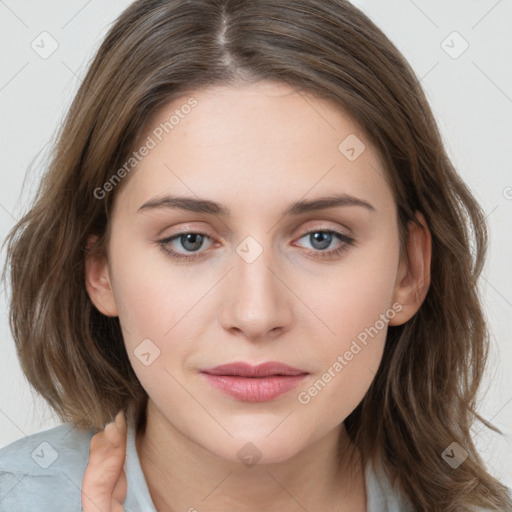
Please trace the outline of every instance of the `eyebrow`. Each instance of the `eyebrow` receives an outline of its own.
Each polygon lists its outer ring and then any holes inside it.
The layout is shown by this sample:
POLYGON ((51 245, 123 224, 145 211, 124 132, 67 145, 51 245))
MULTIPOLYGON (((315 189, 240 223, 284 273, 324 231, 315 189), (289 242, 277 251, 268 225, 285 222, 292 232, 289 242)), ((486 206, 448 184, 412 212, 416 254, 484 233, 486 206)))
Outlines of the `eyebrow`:
MULTIPOLYGON (((224 216, 229 217, 231 213, 229 208, 211 200, 180 196, 171 196, 167 195, 165 196, 152 198, 144 203, 138 210, 138 212, 151 209, 176 209, 193 212, 224 216)), ((302 200, 291 203, 282 213, 283 216, 294 216, 314 211, 337 207, 348 206, 358 206, 363 207, 373 212, 376 211, 375 207, 366 201, 347 194, 338 194, 310 200, 302 200)))

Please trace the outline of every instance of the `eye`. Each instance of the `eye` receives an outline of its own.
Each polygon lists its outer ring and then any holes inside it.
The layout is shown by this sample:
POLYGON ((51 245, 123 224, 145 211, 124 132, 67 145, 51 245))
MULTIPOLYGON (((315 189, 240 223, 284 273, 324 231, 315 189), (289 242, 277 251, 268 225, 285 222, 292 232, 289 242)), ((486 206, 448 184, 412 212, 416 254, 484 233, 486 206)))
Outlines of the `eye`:
POLYGON ((355 241, 354 239, 334 230, 324 229, 314 229, 302 235, 301 239, 306 237, 313 247, 314 250, 308 252, 315 258, 331 259, 338 256, 349 248, 349 246, 354 245, 355 241), (337 248, 329 250, 324 250, 332 244, 333 240, 338 240, 338 243, 342 242, 337 248))
POLYGON ((185 251, 197 252, 201 247, 206 238, 211 239, 211 238, 208 234, 201 232, 183 232, 158 241, 158 243, 161 247, 163 251, 167 253, 177 260, 190 260, 204 257, 204 254, 201 253, 197 255, 187 255, 173 249, 169 245, 176 241, 180 244, 185 251))
MULTIPOLYGON (((208 234, 203 232, 195 232, 187 231, 156 241, 162 250, 174 259, 179 260, 191 261, 203 258, 207 256, 207 251, 198 252, 202 247, 206 239, 213 240, 208 234), (182 251, 174 249, 173 245, 177 242, 181 245, 182 251), (185 254, 188 252, 198 254, 185 254)), ((324 229, 316 229, 303 234, 299 240, 307 237, 314 249, 306 251, 314 258, 328 259, 332 259, 339 255, 355 243, 354 239, 334 230, 324 229), (334 249, 326 250, 331 244, 336 239, 340 245, 334 249)))

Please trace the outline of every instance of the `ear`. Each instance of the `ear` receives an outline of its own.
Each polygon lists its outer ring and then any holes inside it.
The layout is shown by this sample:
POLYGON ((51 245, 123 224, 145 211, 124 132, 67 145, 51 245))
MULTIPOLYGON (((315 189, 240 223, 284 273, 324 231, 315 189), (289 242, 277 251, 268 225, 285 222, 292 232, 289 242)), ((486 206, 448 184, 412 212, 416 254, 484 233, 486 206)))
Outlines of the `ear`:
POLYGON ((431 235, 424 217, 420 212, 416 212, 416 217, 422 226, 418 226, 415 222, 410 221, 408 225, 407 253, 408 258, 400 262, 393 297, 393 303, 399 303, 403 308, 389 322, 390 325, 401 325, 408 321, 418 310, 426 297, 430 284, 431 246, 431 235))
POLYGON ((117 316, 118 312, 111 283, 106 256, 89 251, 99 239, 95 234, 88 238, 85 260, 85 281, 87 291, 90 298, 93 303, 100 312, 107 316, 117 316))

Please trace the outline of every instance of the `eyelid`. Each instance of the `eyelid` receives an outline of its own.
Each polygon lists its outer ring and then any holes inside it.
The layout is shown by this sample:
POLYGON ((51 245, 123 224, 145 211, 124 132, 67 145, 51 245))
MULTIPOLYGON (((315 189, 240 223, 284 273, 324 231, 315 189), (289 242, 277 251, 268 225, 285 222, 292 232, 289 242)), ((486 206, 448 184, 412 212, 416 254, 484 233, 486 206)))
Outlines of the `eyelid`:
POLYGON ((308 230, 302 233, 297 239, 298 240, 305 237, 306 236, 317 232, 321 232, 333 234, 343 239, 354 241, 353 237, 346 234, 339 230, 325 227, 326 228, 316 228, 316 227, 308 230))
MULTIPOLYGON (((353 238, 354 234, 351 229, 344 225, 329 226, 324 224, 326 221, 319 220, 307 222, 304 228, 304 223, 302 223, 300 228, 294 229, 292 236, 296 239, 301 238, 308 234, 318 231, 335 232, 348 238, 353 238)), ((157 235, 158 240, 168 240, 182 235, 191 233, 204 235, 217 242, 219 242, 218 237, 208 229, 199 228, 186 223, 184 225, 180 225, 179 231, 163 236, 160 234, 166 230, 162 229, 157 235)))
POLYGON ((337 222, 330 221, 326 219, 319 219, 317 220, 312 220, 307 222, 303 222, 298 230, 294 230, 294 233, 299 233, 306 234, 312 231, 334 231, 339 232, 348 236, 353 236, 354 234, 353 230, 348 227, 348 225, 337 222))

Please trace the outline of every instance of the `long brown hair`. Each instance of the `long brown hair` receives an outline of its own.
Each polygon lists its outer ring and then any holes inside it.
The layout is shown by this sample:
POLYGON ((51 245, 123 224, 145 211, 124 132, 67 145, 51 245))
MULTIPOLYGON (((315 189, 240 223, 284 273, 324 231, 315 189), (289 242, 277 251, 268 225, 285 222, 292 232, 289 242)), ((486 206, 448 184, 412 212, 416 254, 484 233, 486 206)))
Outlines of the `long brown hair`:
POLYGON ((487 232, 483 212, 450 162, 431 111, 416 75, 395 46, 366 15, 345 0, 138 0, 125 10, 113 25, 94 58, 59 131, 51 161, 32 206, 9 234, 5 274, 9 265, 12 289, 10 323, 21 363, 28 380, 64 421, 71 421, 79 428, 101 429, 121 409, 137 411, 141 429, 147 395, 137 379, 126 354, 119 319, 103 316, 91 303, 84 284, 84 259, 90 234, 100 237, 92 250, 105 251, 112 202, 119 187, 104 187, 130 156, 153 115, 168 102, 191 91, 214 85, 236 84, 241 81, 278 80, 332 102, 359 124, 381 153, 398 209, 402 254, 408 225, 417 210, 423 213, 432 234, 431 286, 417 314, 404 325, 389 327, 382 364, 364 399, 345 421, 347 431, 366 461, 380 459, 417 511, 465 511, 477 505, 512 511, 506 488, 488 473, 471 440, 470 428, 475 418, 497 431, 475 412, 477 392, 487 357, 488 333, 477 289, 487 247, 487 232), (442 459, 442 452, 456 441, 470 456, 455 470, 442 459))

